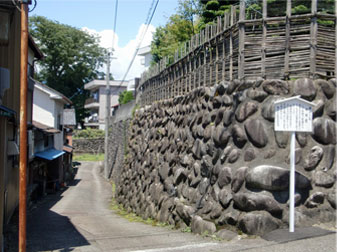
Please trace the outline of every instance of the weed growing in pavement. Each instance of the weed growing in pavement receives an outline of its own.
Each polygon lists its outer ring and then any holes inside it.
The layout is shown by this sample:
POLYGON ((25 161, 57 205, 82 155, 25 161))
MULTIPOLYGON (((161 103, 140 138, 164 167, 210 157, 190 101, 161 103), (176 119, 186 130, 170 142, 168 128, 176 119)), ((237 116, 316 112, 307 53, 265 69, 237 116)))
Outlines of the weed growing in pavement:
POLYGON ((191 233, 192 232, 191 227, 188 226, 180 230, 183 232, 186 233, 191 233))
POLYGON ((112 187, 113 197, 111 201, 110 208, 110 209, 114 211, 115 213, 131 222, 139 222, 154 226, 163 227, 168 227, 173 228, 173 226, 172 226, 167 223, 160 222, 151 218, 144 219, 133 212, 130 212, 125 209, 122 205, 117 202, 114 196, 116 191, 116 187, 114 183, 112 181, 112 187))

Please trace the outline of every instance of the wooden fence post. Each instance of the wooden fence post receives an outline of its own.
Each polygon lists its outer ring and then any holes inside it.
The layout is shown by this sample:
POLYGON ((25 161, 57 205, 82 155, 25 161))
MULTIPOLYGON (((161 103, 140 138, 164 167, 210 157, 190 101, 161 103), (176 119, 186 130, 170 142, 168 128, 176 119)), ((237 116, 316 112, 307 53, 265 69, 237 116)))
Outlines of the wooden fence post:
POLYGON ((200 87, 200 83, 201 75, 200 71, 201 67, 201 54, 199 50, 198 57, 198 63, 199 61, 198 68, 198 87, 200 87))
POLYGON ((228 22, 227 23, 228 19, 228 13, 225 13, 224 19, 223 30, 223 34, 222 51, 222 81, 225 80, 226 61, 226 57, 225 48, 226 40, 225 33, 224 33, 227 28, 228 22))
POLYGON ((261 60, 261 74, 263 79, 266 79, 266 45, 267 29, 267 25, 266 21, 267 15, 267 0, 263 0, 263 11, 262 24, 263 28, 262 35, 262 41, 261 60))
POLYGON ((168 98, 171 98, 172 96, 172 85, 173 83, 172 78, 172 74, 171 69, 172 69, 170 66, 170 70, 168 74, 168 80, 169 84, 168 93, 168 98))
POLYGON ((217 85, 219 81, 218 75, 219 67, 219 52, 218 48, 219 44, 218 41, 218 37, 216 37, 216 54, 215 69, 215 81, 217 85))
POLYGON ((311 14, 313 15, 311 19, 310 38, 310 77, 313 78, 315 77, 316 69, 316 64, 317 44, 317 28, 318 30, 317 21, 317 0, 312 0, 311 10, 311 14))
POLYGON ((148 100, 148 104, 152 103, 151 102, 152 94, 152 85, 151 80, 149 80, 148 87, 148 96, 149 96, 148 100))
POLYGON ((235 14, 234 6, 231 6, 231 10, 230 27, 230 56, 229 54, 230 60, 230 80, 233 80, 233 33, 234 17, 234 12, 235 14))
POLYGON ((204 74, 203 78, 204 76, 203 86, 207 86, 207 81, 206 77, 207 73, 207 47, 205 46, 205 42, 203 46, 205 52, 204 53, 204 59, 203 64, 204 74))
POLYGON ((191 84, 192 78, 192 68, 191 63, 192 65, 191 60, 191 55, 189 52, 188 57, 189 67, 188 65, 189 69, 189 92, 193 91, 192 90, 192 82, 191 84))
POLYGON ((209 73, 210 77, 209 75, 209 85, 207 86, 212 86, 213 77, 212 79, 213 72, 212 74, 213 70, 213 51, 212 53, 213 49, 211 48, 211 44, 209 41, 209 64, 208 62, 209 73))
POLYGON ((244 75, 245 57, 244 53, 245 43, 245 22, 244 24, 245 18, 245 2, 244 0, 240 0, 240 4, 239 29, 239 46, 238 65, 238 76, 239 80, 243 80, 244 79, 244 75))
POLYGON ((288 80, 290 76, 289 69, 289 63, 290 45, 290 26, 291 8, 291 0, 287 0, 286 13, 286 29, 285 40, 286 38, 285 45, 285 51, 284 70, 284 77, 287 81, 288 80))
POLYGON ((337 80, 337 0, 335 0, 335 71, 334 76, 337 80))

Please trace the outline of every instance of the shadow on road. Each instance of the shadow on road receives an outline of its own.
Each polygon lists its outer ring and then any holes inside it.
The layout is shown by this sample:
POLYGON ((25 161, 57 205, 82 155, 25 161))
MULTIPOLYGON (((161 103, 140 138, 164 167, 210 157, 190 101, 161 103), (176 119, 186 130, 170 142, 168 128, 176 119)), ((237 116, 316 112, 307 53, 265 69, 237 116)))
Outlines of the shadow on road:
MULTIPOLYGON (((60 215, 50 210, 56 203, 62 199, 62 195, 65 191, 59 192, 53 195, 48 195, 39 206, 28 215, 27 226, 27 251, 51 250, 72 251, 74 247, 89 245, 88 241, 79 233, 73 225, 68 217, 60 215)), ((70 183, 69 186, 76 186, 81 180, 76 179, 70 183)))
MULTIPOLYGON (((68 187, 61 191, 48 195, 32 207, 27 214, 27 251, 35 252, 38 251, 58 250, 64 252, 73 251, 73 248, 83 246, 89 245, 89 243, 76 229, 68 217, 58 214, 51 210, 54 205, 63 198, 62 194, 70 187, 68 187)), ((9 231, 11 238, 7 240, 8 242, 6 251, 10 252, 13 251, 18 251, 18 240, 17 236, 18 232, 17 227, 17 216, 14 216, 9 231)), ((81 181, 76 179, 70 183, 69 186, 75 186, 81 181)))

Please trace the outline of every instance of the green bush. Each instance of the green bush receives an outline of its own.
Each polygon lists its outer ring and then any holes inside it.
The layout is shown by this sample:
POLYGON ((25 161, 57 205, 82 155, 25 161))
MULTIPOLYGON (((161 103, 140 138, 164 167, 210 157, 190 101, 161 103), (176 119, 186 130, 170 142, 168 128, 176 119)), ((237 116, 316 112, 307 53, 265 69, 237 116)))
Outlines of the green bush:
POLYGON ((119 100, 118 98, 119 104, 125 104, 134 99, 133 94, 133 92, 131 91, 126 91, 126 90, 122 92, 119 95, 119 100))
POLYGON ((105 137, 105 133, 104 130, 88 128, 80 130, 74 130, 74 134, 73 135, 74 139, 85 138, 90 139, 99 138, 103 138, 105 137))
POLYGON ((209 1, 206 3, 206 7, 205 5, 206 10, 211 10, 215 11, 219 9, 219 2, 216 0, 211 0, 213 1, 209 1))

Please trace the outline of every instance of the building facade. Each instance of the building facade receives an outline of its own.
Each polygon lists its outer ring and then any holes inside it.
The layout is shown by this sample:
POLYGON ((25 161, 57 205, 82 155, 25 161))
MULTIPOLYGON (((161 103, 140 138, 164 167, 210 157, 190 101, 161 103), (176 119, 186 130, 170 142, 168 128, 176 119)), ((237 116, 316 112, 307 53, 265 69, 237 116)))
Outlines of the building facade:
MULTIPOLYGON (((20 13, 11 1, 2 1, 0 5, 0 250, 2 250, 4 243, 3 232, 5 227, 9 222, 18 204, 19 196, 19 129, 20 121, 19 117, 20 105, 20 33, 21 26, 20 25, 21 20, 20 13)), ((34 75, 34 60, 44 57, 36 46, 32 38, 29 35, 28 64, 28 72, 27 113, 27 121, 28 127, 31 127, 32 121, 32 107, 34 83, 30 80, 34 75)))
POLYGON ((152 60, 151 47, 149 44, 148 46, 147 46, 140 48, 139 49, 137 54, 138 56, 142 56, 141 61, 141 63, 144 67, 144 71, 149 69, 152 60))
MULTIPOLYGON (((90 97, 85 101, 85 105, 84 107, 90 111, 90 114, 85 120, 84 126, 94 128, 101 129, 105 129, 106 103, 106 94, 107 96, 106 87, 106 80, 94 80, 84 85, 84 88, 90 91, 90 97)), ((119 94, 127 89, 129 81, 122 82, 117 80, 110 80, 110 103, 111 107, 110 114, 111 116, 115 108, 119 106, 118 97, 119 99, 119 94)))
POLYGON ((32 185, 36 191, 37 196, 42 196, 50 191, 53 192, 63 185, 67 177, 68 179, 67 173, 71 166, 71 161, 66 153, 72 153, 72 148, 67 143, 66 136, 69 132, 68 126, 65 125, 64 118, 64 107, 71 104, 71 101, 65 96, 53 89, 36 81, 35 83, 33 103, 33 149, 33 159, 30 164, 29 185, 32 185))

